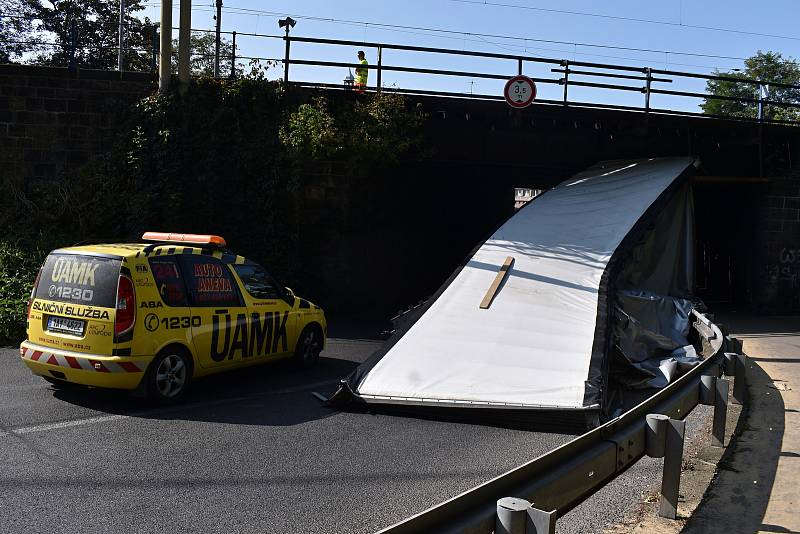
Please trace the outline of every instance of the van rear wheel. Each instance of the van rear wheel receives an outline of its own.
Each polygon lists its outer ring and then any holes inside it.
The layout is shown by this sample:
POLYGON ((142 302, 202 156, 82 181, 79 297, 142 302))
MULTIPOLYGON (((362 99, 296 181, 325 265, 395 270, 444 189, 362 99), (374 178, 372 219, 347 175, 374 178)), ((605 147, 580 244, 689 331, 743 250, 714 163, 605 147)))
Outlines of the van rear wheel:
POLYGON ((148 380, 148 391, 150 398, 160 403, 173 403, 183 396, 188 387, 191 380, 191 368, 187 355, 178 349, 167 349, 158 355, 151 365, 148 380))

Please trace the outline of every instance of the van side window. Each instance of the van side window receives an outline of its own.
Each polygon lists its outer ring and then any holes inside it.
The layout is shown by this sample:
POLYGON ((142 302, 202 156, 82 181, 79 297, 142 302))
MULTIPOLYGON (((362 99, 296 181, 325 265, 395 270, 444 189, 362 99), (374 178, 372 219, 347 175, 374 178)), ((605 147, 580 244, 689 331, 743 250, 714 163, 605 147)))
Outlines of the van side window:
POLYGON ((255 299, 279 299, 283 297, 284 293, 267 272, 260 266, 254 263, 247 263, 234 266, 234 269, 241 280, 246 291, 255 299))
POLYGON ((180 307, 184 307, 188 306, 188 298, 186 292, 186 286, 175 258, 165 257, 159 258, 151 258, 149 261, 151 270, 156 283, 156 286, 163 301, 169 306, 180 307))
POLYGON ((206 307, 242 306, 241 298, 229 268, 217 259, 209 256, 201 255, 183 255, 179 258, 185 274, 191 303, 191 306, 206 307))

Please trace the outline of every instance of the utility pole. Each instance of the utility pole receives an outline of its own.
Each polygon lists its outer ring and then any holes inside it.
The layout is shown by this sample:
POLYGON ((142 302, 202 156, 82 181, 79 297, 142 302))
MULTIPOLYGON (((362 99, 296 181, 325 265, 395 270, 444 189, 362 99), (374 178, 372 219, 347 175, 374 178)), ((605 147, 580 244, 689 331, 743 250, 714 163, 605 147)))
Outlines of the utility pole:
POLYGON ((159 92, 164 93, 168 90, 171 74, 172 36, 172 0, 161 0, 160 48, 159 55, 159 92))
POLYGON ((221 40, 220 36, 221 30, 221 17, 223 1, 221 0, 216 0, 216 37, 215 46, 214 69, 214 77, 219 78, 220 74, 220 70, 219 66, 220 62, 220 44, 221 40))
POLYGON ((190 55, 191 51, 190 47, 191 27, 191 0, 180 0, 179 37, 178 70, 178 77, 181 84, 181 91, 185 91, 188 86, 190 78, 190 55))
POLYGON ((125 0, 119 0, 118 43, 118 71, 122 71, 124 66, 124 53, 125 33, 124 24, 125 4, 125 0))

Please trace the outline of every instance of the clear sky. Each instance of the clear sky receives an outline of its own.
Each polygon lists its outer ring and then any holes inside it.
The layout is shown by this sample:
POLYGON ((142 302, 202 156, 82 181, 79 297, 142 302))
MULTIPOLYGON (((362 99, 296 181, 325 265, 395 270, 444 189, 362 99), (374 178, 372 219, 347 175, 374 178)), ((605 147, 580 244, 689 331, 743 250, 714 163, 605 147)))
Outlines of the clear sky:
MULTIPOLYGON (((335 1, 313 0, 224 0, 222 30, 280 36, 277 19, 289 14, 298 21, 292 35, 404 44, 540 56, 581 61, 632 65, 702 73, 743 67, 741 60, 761 50, 779 51, 785 56, 800 58, 800 4, 797 0, 765 0, 761 2, 735 0, 692 2, 685 0, 666 0, 659 2, 620 0, 601 2, 585 0, 416 0, 390 1, 343 0, 335 1), (589 44, 655 50, 651 52, 597 47, 589 44), (412 29, 382 27, 378 24, 416 27, 412 29), (476 33, 518 38, 485 37, 476 33), (543 43, 534 40, 558 41, 562 43, 543 43), (429 31, 434 28, 456 33, 429 31), (725 57, 706 57, 691 54, 725 57)), ((383 51, 384 65, 411 66, 515 75, 515 62, 392 51, 383 51)), ((501 94, 503 81, 400 73, 384 73, 383 84, 408 88, 501 94)), ((292 44, 292 58, 355 62, 355 48, 292 44)), ((282 40, 241 36, 236 38, 242 55, 275 58, 283 57, 282 40)), ((316 82, 340 83, 347 73, 345 68, 292 66, 289 79, 316 82)), ((642 94, 576 89, 571 98, 614 103, 641 104, 642 94)), ((214 0, 193 1, 192 28, 214 28, 214 0)), ((694 109, 698 101, 655 95, 653 106, 694 109)), ((660 84, 664 88, 701 92, 705 82, 677 79, 671 84, 660 84)), ((525 64, 525 74, 553 78, 560 75, 549 72, 550 65, 525 64)), ((561 86, 539 84, 540 97, 560 98, 561 86)), ((160 2, 149 0, 144 15, 158 21, 160 2)), ((376 63, 376 49, 365 48, 369 62, 376 63)), ((174 0, 173 26, 177 26, 179 0, 174 0)), ((272 68, 270 76, 282 76, 281 66, 272 68)), ((375 83, 375 72, 370 72, 370 84, 375 83)), ((626 85, 641 86, 641 82, 629 81, 626 85)), ((592 79, 610 84, 617 81, 592 79)))

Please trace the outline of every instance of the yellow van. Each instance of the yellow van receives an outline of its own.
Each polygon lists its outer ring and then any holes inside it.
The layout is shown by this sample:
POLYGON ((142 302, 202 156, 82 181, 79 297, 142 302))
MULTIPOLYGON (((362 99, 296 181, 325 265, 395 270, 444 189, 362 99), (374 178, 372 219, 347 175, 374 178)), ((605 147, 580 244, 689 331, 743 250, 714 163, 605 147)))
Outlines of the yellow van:
POLYGON ((323 310, 281 285, 260 265, 227 251, 225 241, 220 236, 146 232, 142 244, 105 244, 57 249, 48 255, 37 277, 28 303, 27 338, 20 346, 21 359, 33 372, 58 387, 70 384, 143 391, 156 401, 171 402, 182 397, 194 377, 290 357, 301 367, 314 366, 326 341, 327 325, 323 310))

